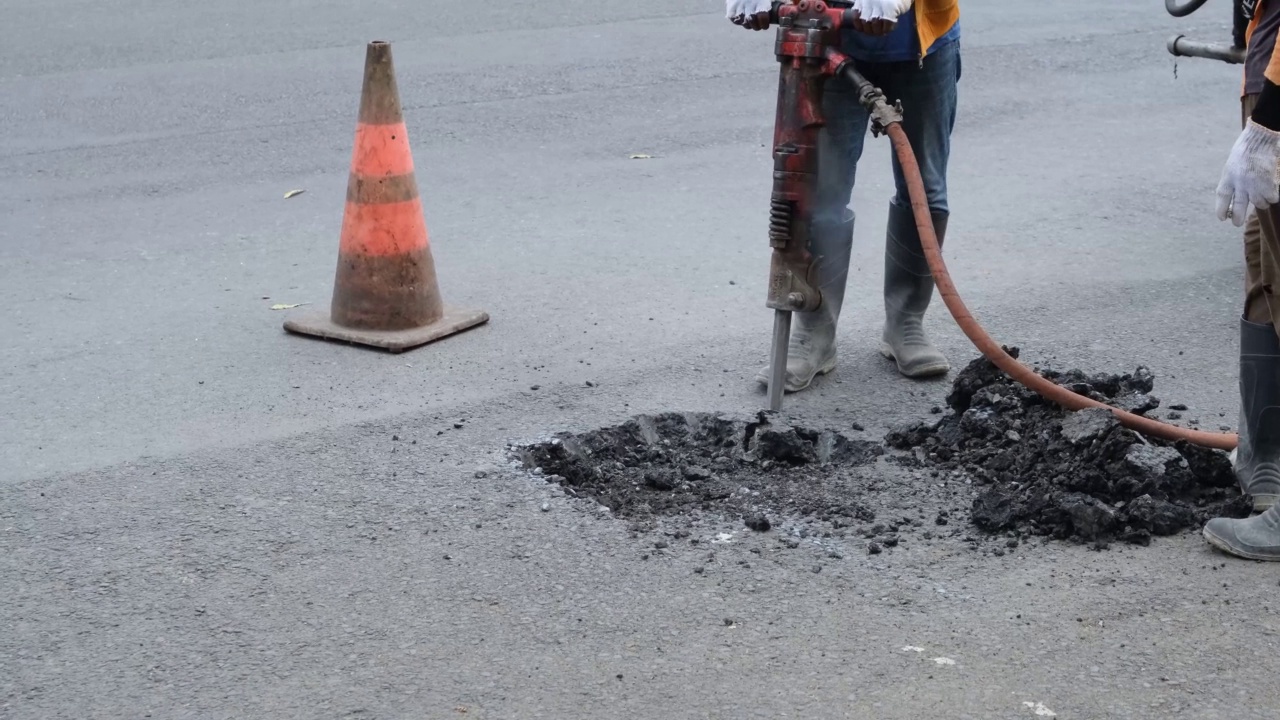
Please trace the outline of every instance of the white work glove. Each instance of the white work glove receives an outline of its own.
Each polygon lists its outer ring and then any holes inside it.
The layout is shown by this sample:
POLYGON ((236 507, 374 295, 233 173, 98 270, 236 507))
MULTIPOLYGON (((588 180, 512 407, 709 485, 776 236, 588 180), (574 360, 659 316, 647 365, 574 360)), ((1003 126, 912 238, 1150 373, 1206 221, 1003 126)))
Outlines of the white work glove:
POLYGON ((1270 205, 1280 202, 1280 133, 1272 131, 1249 120, 1234 145, 1222 173, 1221 181, 1217 189, 1217 215, 1220 220, 1231 219, 1235 226, 1241 227, 1247 218, 1250 204, 1258 210, 1266 210, 1270 205))
POLYGON ((853 0, 853 9, 857 11, 860 19, 866 22, 881 20, 896 24, 898 17, 909 10, 913 4, 913 0, 853 0))
POLYGON ((771 0, 726 0, 726 17, 731 20, 743 17, 748 17, 763 12, 768 12, 771 8, 771 0))

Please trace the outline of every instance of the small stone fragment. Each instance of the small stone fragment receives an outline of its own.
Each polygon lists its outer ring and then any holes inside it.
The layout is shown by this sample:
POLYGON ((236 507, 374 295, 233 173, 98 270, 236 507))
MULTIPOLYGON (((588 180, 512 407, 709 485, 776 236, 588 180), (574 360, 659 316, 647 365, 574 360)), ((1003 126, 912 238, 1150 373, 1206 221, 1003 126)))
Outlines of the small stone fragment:
POLYGON ((675 471, 668 469, 655 469, 646 471, 644 475, 645 484, 649 487, 661 491, 669 491, 674 489, 676 485, 676 480, 675 471))
POLYGON ((1138 415, 1142 415, 1159 407, 1160 403, 1158 399, 1142 393, 1127 395, 1115 399, 1114 403, 1118 407, 1131 413, 1138 415))
POLYGON ((1194 523, 1195 517, 1190 508, 1178 506, 1153 498, 1149 495, 1143 495, 1127 505, 1126 514, 1129 524, 1133 527, 1148 531, 1157 536, 1171 535, 1194 523))
POLYGON ((1138 477, 1144 480, 1154 481, 1164 476, 1168 470, 1187 467, 1186 461, 1176 449, 1149 445, 1136 444, 1131 446, 1125 455, 1125 462, 1129 469, 1138 477))
POLYGON ((700 467, 694 466, 686 466, 683 470, 684 477, 688 480, 694 481, 710 479, 712 475, 710 471, 700 467))
POLYGON ((1076 534, 1084 540, 1100 540, 1112 535, 1117 525, 1117 517, 1114 509, 1086 495, 1074 494, 1063 501, 1062 506, 1069 516, 1076 534))
POLYGON ((750 443, 752 452, 759 461, 783 463, 791 465, 802 465, 816 462, 817 458, 814 443, 802 437, 795 428, 783 426, 766 426, 757 430, 750 443))
POLYGON ((1118 421, 1110 411, 1099 408, 1089 408, 1071 413, 1062 421, 1062 436, 1076 446, 1086 445, 1101 437, 1118 425, 1118 421))

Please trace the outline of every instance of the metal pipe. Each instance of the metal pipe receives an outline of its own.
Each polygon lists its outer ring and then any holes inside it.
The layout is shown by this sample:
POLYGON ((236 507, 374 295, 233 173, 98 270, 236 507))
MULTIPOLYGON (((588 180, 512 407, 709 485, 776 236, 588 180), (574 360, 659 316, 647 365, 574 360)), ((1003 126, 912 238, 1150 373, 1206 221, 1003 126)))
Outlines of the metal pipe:
POLYGON ((1208 0, 1188 0, 1183 4, 1179 4, 1178 0, 1165 0, 1166 9, 1170 15, 1181 18, 1189 15, 1200 9, 1208 0))
POLYGON ((1176 35, 1169 40, 1167 46, 1170 53, 1175 56, 1195 57, 1218 60, 1232 64, 1243 64, 1245 59, 1245 49, 1218 43, 1206 43, 1187 40, 1184 35, 1176 35))

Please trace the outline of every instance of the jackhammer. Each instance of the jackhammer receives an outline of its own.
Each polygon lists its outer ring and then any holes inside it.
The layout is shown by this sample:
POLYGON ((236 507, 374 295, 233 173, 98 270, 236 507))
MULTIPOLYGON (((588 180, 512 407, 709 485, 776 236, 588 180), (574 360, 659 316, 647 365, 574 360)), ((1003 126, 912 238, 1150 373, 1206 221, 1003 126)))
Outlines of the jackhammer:
POLYGON ((822 113, 825 80, 842 74, 854 87, 861 103, 870 111, 872 132, 877 136, 902 119, 900 106, 890 105, 882 92, 854 70, 852 59, 838 51, 841 29, 850 26, 858 18, 850 2, 803 0, 796 4, 774 2, 769 20, 778 25, 775 53, 781 64, 774 138, 774 169, 770 211, 769 242, 773 249, 766 305, 775 311, 768 386, 769 409, 776 412, 782 407, 792 312, 815 312, 824 301, 815 279, 816 260, 809 251, 818 178, 818 136, 825 123, 822 113))
POLYGON ((829 78, 841 76, 855 87, 860 103, 869 111, 873 135, 888 135, 903 172, 923 250, 941 298, 962 331, 985 357, 1016 381, 1066 409, 1103 408, 1113 413, 1121 424, 1140 433, 1173 441, 1182 440, 1206 447, 1232 451, 1238 442, 1235 434, 1211 433, 1174 426, 1113 407, 1059 386, 1016 360, 980 326, 962 301, 943 261, 917 162, 902 126, 902 104, 889 102, 883 92, 855 70, 853 60, 839 51, 840 30, 859 19, 851 3, 840 0, 801 0, 797 2, 774 2, 767 21, 778 26, 774 51, 780 67, 774 138, 774 165, 768 236, 772 251, 766 306, 775 311, 768 384, 768 410, 778 412, 782 405, 792 313, 816 311, 824 300, 816 284, 815 259, 809 251, 819 168, 818 139, 825 122, 822 113, 824 85, 829 78))

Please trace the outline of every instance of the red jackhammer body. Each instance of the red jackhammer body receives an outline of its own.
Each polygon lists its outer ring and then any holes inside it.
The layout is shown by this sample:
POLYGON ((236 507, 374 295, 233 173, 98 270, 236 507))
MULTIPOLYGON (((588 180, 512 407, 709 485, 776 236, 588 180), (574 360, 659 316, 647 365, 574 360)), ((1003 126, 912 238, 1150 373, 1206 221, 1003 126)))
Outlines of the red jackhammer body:
POLYGON ((825 81, 832 76, 843 75, 856 87, 860 101, 871 111, 873 132, 879 133, 888 123, 902 120, 900 109, 889 105, 881 92, 853 69, 851 59, 839 51, 840 31, 858 19, 849 2, 804 0, 798 3, 774 3, 769 19, 778 25, 775 50, 780 67, 774 141, 774 167, 770 214, 769 239, 773 248, 766 306, 775 310, 768 390, 770 411, 781 410, 792 312, 814 312, 824 302, 814 274, 815 260, 809 251, 818 185, 819 135, 825 124, 822 111, 825 81))

